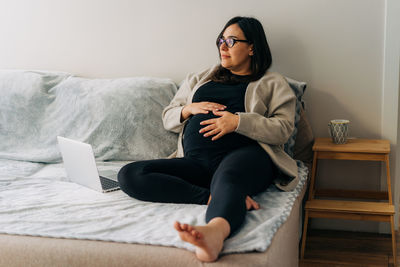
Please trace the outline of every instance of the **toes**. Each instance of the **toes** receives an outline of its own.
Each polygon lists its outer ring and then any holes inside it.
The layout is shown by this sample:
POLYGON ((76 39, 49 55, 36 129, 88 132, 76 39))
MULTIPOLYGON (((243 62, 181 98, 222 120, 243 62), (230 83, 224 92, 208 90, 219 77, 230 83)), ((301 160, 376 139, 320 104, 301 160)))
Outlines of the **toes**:
POLYGON ((177 231, 183 233, 181 232, 186 232, 187 234, 193 238, 197 239, 201 239, 203 235, 197 230, 192 226, 187 224, 182 224, 175 220, 174 227, 177 231))
POLYGON ((202 238, 202 234, 197 230, 193 228, 191 231, 188 231, 188 235, 189 233, 193 238, 197 239, 201 239, 202 238))
POLYGON ((182 231, 181 226, 181 225, 177 220, 176 222, 175 220, 174 227, 177 231, 182 231))
POLYGON ((194 237, 196 238, 198 233, 198 231, 194 230, 190 231, 190 234, 194 237))
POLYGON ((255 210, 258 210, 260 207, 258 203, 256 201, 252 200, 253 204, 252 202, 252 205, 255 210))
POLYGON ((197 231, 196 232, 196 236, 195 234, 196 239, 201 239, 203 237, 201 233, 197 231))

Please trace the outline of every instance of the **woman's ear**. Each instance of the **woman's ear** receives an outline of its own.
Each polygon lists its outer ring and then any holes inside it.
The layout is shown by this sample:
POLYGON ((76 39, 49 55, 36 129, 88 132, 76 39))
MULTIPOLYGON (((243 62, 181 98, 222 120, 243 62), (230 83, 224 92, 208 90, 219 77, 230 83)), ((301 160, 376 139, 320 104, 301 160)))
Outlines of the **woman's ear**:
POLYGON ((254 50, 253 49, 254 45, 252 43, 249 47, 249 55, 252 56, 254 55, 254 50))

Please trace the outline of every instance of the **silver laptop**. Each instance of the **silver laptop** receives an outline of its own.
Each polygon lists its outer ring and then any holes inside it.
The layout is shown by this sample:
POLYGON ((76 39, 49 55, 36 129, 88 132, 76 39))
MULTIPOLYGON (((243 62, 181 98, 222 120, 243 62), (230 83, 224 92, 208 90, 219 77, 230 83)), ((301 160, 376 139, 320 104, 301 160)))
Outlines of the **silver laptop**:
POLYGON ((67 175, 70 181, 77 183, 103 193, 120 189, 117 180, 118 171, 109 171, 99 172, 96 165, 94 153, 91 145, 59 136, 57 136, 59 146, 62 156, 67 175))

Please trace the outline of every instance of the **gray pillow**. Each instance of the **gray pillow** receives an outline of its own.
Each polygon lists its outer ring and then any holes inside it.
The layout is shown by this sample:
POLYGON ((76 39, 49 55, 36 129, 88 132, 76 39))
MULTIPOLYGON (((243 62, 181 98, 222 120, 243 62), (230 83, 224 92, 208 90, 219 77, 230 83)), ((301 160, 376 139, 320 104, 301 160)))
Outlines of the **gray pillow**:
POLYGON ((48 91, 64 79, 71 75, 67 73, 32 71, 6 70, 0 70, 0 77, 0 158, 15 160, 40 161, 45 161, 48 159, 54 159, 55 148, 51 149, 53 154, 49 157, 42 154, 49 151, 43 148, 48 148, 47 139, 41 137, 42 123, 45 116, 48 105, 54 100, 54 96, 50 95, 48 91))
POLYGON ((161 117, 162 110, 170 101, 177 90, 175 83, 169 79, 141 77, 135 78, 103 79, 87 79, 59 73, 51 74, 46 72, 12 71, 3 71, 0 75, 0 91, 2 95, 0 102, 0 158, 34 161, 39 162, 56 162, 61 160, 55 137, 59 135, 92 144, 97 160, 139 160, 166 157, 176 149, 177 135, 167 131, 163 127, 161 117))
POLYGON ((305 110, 301 106, 300 117, 297 127, 297 132, 294 149, 293 154, 293 158, 297 160, 301 160, 309 169, 311 174, 311 168, 313 157, 313 153, 312 148, 314 141, 314 137, 311 126, 307 118, 305 110))
POLYGON ((302 98, 306 89, 306 83, 304 82, 297 81, 293 79, 286 77, 286 79, 296 96, 295 118, 295 127, 292 133, 284 147, 285 152, 292 157, 294 156, 294 151, 296 139, 298 131, 298 124, 300 120, 301 114, 301 108, 304 108, 304 102, 302 98))

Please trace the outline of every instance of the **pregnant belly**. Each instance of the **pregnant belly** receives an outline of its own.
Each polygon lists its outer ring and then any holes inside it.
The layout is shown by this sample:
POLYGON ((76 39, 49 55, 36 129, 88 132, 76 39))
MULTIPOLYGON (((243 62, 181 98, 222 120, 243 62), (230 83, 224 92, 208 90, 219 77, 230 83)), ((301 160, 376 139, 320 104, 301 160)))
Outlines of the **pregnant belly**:
POLYGON ((200 148, 207 149, 231 149, 253 142, 252 140, 246 137, 235 132, 228 133, 218 139, 214 141, 210 140, 214 136, 203 137, 204 133, 199 133, 199 130, 208 125, 200 125, 200 122, 210 119, 219 117, 210 112, 211 113, 205 114, 197 114, 190 118, 185 127, 183 138, 183 142, 184 150, 187 151, 200 148))

